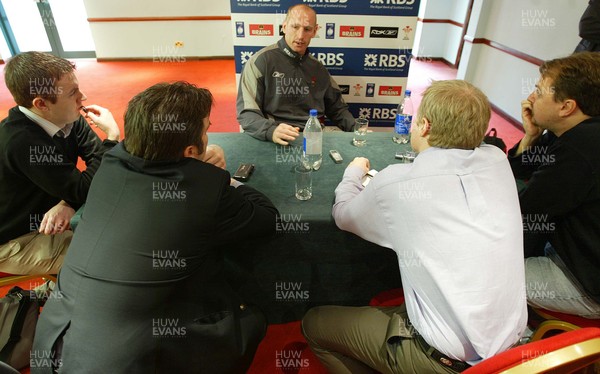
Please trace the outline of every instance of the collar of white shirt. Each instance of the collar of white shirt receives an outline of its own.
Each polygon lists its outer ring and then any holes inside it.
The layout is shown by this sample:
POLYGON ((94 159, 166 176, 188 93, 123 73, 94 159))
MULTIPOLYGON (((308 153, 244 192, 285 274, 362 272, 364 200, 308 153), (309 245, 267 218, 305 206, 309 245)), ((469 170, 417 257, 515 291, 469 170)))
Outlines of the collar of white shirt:
POLYGON ((19 110, 26 116, 31 120, 42 128, 50 137, 54 137, 57 133, 62 132, 64 138, 68 137, 71 132, 74 123, 66 124, 62 129, 51 122, 43 118, 25 107, 19 106, 19 110))

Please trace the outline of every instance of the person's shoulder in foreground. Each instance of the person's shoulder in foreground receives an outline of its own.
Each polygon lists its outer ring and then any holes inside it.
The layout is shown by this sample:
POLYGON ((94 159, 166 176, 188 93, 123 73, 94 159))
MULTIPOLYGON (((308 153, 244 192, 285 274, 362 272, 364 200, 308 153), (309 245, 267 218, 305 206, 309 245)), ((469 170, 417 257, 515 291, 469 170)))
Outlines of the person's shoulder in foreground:
POLYGON ((337 189, 333 215, 339 227, 397 252, 406 303, 402 307, 381 308, 319 307, 311 310, 303 319, 303 331, 313 350, 331 372, 340 372, 364 365, 383 372, 395 371, 399 367, 410 367, 414 370, 444 373, 451 368, 459 371, 507 349, 517 342, 525 329, 527 313, 523 290, 525 286, 521 221, 516 188, 506 157, 500 149, 482 143, 490 116, 489 102, 481 91, 466 81, 435 81, 425 92, 411 131, 411 145, 418 154, 413 163, 390 166, 379 172, 364 189, 360 182, 370 166, 368 158, 356 158, 348 167, 337 189), (338 352, 350 357, 342 361, 336 359, 338 352))
POLYGON ((206 162, 207 133, 213 98, 209 91, 184 82, 156 84, 135 96, 129 103, 125 117, 126 140, 107 153, 93 181, 83 217, 61 270, 61 280, 55 293, 61 297, 50 298, 37 325, 33 351, 47 353, 31 373, 51 373, 58 361, 65 372, 101 372, 109 361, 122 372, 137 373, 198 370, 209 372, 245 372, 266 329, 264 316, 231 289, 222 271, 223 251, 248 238, 265 237, 275 232, 277 210, 266 196, 248 186, 233 181, 226 170, 206 162), (118 330, 128 338, 127 350, 114 350, 114 332, 118 330), (176 321, 167 326, 165 321, 176 321))

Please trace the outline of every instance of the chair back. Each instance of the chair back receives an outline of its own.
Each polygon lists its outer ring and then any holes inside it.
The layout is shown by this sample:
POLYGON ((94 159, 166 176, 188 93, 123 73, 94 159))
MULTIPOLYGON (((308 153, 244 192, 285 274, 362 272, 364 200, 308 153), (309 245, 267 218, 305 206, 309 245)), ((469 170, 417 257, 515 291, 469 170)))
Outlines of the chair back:
POLYGON ((556 373, 568 373, 582 368, 600 360, 600 328, 588 327, 564 333, 551 337, 512 348, 493 357, 487 359, 463 372, 463 374, 493 374, 497 373, 514 374, 527 374, 551 372, 556 373))
POLYGON ((538 325, 530 338, 530 342, 533 342, 542 339, 551 331, 570 331, 585 327, 595 327, 600 328, 600 319, 589 319, 578 316, 537 308, 533 308, 534 312, 545 320, 538 325))

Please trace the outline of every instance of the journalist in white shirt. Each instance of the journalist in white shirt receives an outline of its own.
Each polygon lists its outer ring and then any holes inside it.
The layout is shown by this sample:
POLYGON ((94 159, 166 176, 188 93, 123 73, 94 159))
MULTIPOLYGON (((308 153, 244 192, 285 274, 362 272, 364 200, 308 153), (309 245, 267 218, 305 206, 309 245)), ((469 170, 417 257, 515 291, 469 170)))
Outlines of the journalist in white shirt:
POLYGON ((303 319, 303 331, 312 349, 325 366, 333 373, 364 373, 374 370, 384 373, 459 372, 509 348, 520 340, 527 322, 522 226, 516 185, 505 154, 495 146, 482 144, 490 116, 489 102, 481 91, 465 81, 435 81, 426 91, 411 130, 411 145, 418 155, 412 164, 394 164, 380 171, 365 188, 360 182, 371 166, 367 158, 357 158, 349 164, 337 189, 333 216, 338 227, 384 247, 390 248, 397 253, 406 304, 398 307, 348 307, 328 306, 311 309, 303 319))

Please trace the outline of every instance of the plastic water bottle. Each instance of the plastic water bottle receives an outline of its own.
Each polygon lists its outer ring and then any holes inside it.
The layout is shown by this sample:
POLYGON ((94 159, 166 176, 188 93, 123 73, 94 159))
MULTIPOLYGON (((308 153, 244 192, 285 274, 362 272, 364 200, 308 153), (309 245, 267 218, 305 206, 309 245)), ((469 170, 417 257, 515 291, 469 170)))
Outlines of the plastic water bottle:
POLYGON ((407 144, 410 140, 410 130, 412 121, 413 113, 413 106, 411 98, 411 90, 405 90, 405 95, 403 100, 398 107, 397 112, 395 124, 395 129, 393 139, 394 142, 402 144, 407 144))
POLYGON ((305 168, 311 168, 316 171, 320 168, 322 161, 322 138, 323 134, 321 125, 317 117, 317 110, 311 109, 309 113, 309 118, 304 128, 303 135, 303 156, 302 161, 305 168))

